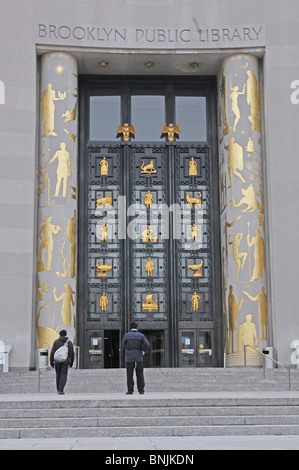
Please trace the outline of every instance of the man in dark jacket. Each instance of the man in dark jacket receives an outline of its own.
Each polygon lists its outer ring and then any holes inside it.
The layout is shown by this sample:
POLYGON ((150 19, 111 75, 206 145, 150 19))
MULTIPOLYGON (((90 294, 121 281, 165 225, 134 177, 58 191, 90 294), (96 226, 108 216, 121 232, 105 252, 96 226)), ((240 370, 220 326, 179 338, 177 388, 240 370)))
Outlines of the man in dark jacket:
POLYGON ((54 342, 51 350, 50 359, 50 363, 53 369, 55 365, 56 377, 56 385, 58 394, 63 395, 64 393, 64 388, 66 384, 68 372, 68 366, 72 367, 74 360, 74 350, 72 342, 68 339, 66 330, 60 330, 60 337, 54 342), (55 363, 54 356, 55 352, 62 346, 67 342, 68 340, 68 356, 65 362, 55 363))
POLYGON ((136 367, 137 387, 140 394, 144 394, 144 386, 145 386, 143 370, 143 358, 144 352, 150 348, 150 344, 144 335, 138 331, 138 325, 133 321, 130 326, 131 328, 130 332, 126 333, 123 338, 122 343, 122 348, 125 349, 125 359, 127 375, 127 385, 128 389, 127 394, 133 394, 134 385, 133 374, 136 362, 136 367))

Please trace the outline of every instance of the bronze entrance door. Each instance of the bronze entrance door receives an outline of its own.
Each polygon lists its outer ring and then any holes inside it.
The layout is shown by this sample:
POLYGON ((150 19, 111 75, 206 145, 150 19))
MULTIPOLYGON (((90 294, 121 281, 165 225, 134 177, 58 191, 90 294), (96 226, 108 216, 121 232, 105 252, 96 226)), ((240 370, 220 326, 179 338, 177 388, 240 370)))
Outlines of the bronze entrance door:
POLYGON ((82 368, 120 367, 124 365, 124 354, 120 347, 123 334, 128 330, 131 321, 136 321, 151 343, 151 351, 144 360, 147 367, 172 367, 189 365, 182 357, 182 335, 184 331, 195 331, 198 345, 200 333, 209 331, 212 346, 207 361, 195 360, 194 366, 220 366, 222 361, 221 274, 219 235, 219 220, 215 81, 205 78, 187 79, 166 77, 153 79, 80 77, 80 143, 78 245, 78 342, 81 352, 82 368))

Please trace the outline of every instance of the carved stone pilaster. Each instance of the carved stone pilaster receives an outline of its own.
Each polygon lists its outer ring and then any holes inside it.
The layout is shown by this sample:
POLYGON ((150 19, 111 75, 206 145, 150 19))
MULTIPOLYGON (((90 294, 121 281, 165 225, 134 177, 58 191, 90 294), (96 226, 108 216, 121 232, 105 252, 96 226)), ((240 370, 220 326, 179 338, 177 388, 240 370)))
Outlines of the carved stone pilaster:
MULTIPOLYGON (((223 260, 223 307, 224 315, 225 349, 230 365, 243 365, 243 345, 248 344, 262 350, 268 343, 268 315, 266 285, 266 271, 265 228, 263 186, 263 168, 261 138, 261 125, 258 62, 256 57, 246 54, 238 54, 224 60, 218 78, 220 179, 222 256, 223 260)), ((258 365, 260 359, 253 349, 248 348, 248 363, 258 365)))
POLYGON ((60 329, 66 329, 68 336, 72 341, 76 343, 76 264, 77 218, 77 139, 78 135, 77 116, 78 88, 77 81, 77 66, 76 59, 69 54, 58 52, 49 52, 41 56, 40 104, 39 148, 38 169, 38 209, 37 264, 36 268, 37 276, 36 290, 37 312, 36 325, 37 339, 36 348, 42 348, 51 349, 54 340, 58 338, 60 329))

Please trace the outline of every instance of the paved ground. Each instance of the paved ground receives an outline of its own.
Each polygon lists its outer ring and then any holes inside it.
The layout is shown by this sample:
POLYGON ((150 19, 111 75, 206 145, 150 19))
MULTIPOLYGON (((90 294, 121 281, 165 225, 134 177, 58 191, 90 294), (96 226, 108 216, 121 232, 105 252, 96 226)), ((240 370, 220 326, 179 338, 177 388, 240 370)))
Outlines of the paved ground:
MULTIPOLYGON (((264 435, 262 436, 193 436, 173 437, 107 438, 89 438, 59 439, 0 439, 0 450, 96 450, 111 451, 132 450, 132 455, 142 450, 190 451, 199 450, 299 450, 299 435, 276 435, 272 436, 264 435)), ((272 399, 281 397, 286 398, 299 398, 299 392, 205 392, 179 393, 149 393, 143 396, 134 395, 142 400, 146 397, 151 398, 213 398, 218 397, 251 398, 256 397, 272 399)), ((124 399, 129 400, 133 397, 117 393, 115 394, 68 394, 61 396, 54 394, 14 394, 0 395, 0 401, 28 400, 48 400, 57 399, 61 400, 84 399, 88 398, 97 399, 124 399)))
POLYGON ((116 451, 116 456, 118 450, 132 450, 132 455, 138 455, 138 450, 171 450, 175 451, 214 450, 299 450, 299 436, 290 436, 236 436, 174 437, 124 438, 96 438, 66 439, 62 442, 57 439, 46 439, 0 440, 0 450, 91 450, 116 451))

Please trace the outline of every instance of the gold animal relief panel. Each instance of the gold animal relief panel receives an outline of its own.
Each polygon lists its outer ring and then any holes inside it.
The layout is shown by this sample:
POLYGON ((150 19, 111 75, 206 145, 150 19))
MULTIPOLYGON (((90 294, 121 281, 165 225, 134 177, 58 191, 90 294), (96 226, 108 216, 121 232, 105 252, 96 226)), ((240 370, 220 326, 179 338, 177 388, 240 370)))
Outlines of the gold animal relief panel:
POLYGON ((103 205, 106 207, 110 207, 112 204, 112 193, 109 193, 108 196, 104 197, 100 195, 97 195, 96 204, 96 206, 97 208, 103 205))
POLYGON ((135 138, 135 135, 134 135, 136 132, 135 126, 133 124, 129 125, 130 124, 126 123, 123 125, 120 124, 117 129, 117 136, 115 137, 121 137, 122 135, 124 143, 125 142, 128 142, 130 139, 130 137, 135 138))
POLYGON ((191 197, 189 192, 187 192, 186 195, 186 199, 187 205, 191 207, 192 209, 193 205, 199 206, 197 207, 201 208, 202 201, 202 197, 201 192, 198 192, 199 198, 193 197, 191 197))
POLYGON ((179 138, 180 131, 180 127, 171 123, 168 126, 165 124, 162 129, 162 131, 161 138, 167 136, 169 142, 173 142, 175 138, 179 138))
POLYGON ((203 264, 203 260, 201 260, 199 264, 188 265, 187 269, 189 270, 189 269, 193 271, 194 272, 193 277, 201 277, 203 276, 202 271, 203 264))
POLYGON ((144 174, 150 175, 156 173, 157 171, 154 167, 154 160, 150 160, 150 163, 146 165, 145 164, 143 160, 142 162, 141 169, 141 173, 144 174))
POLYGON ((96 264, 97 277, 107 277, 107 272, 112 271, 112 265, 108 264, 103 264, 102 266, 98 260, 97 259, 96 264))

